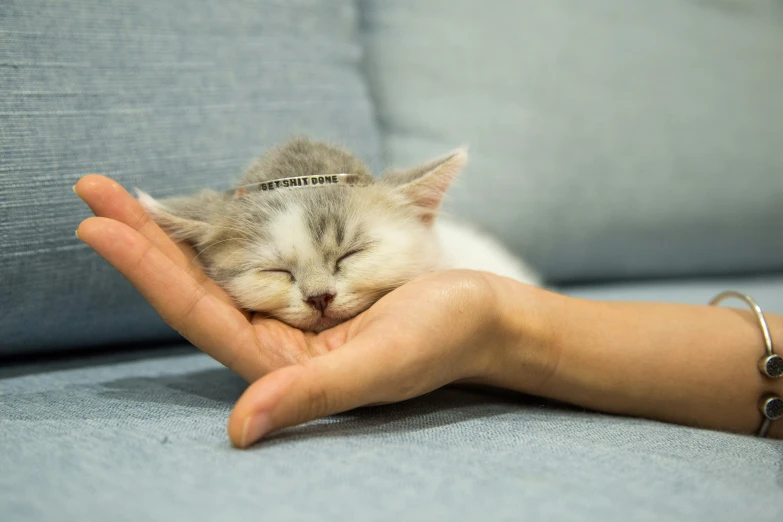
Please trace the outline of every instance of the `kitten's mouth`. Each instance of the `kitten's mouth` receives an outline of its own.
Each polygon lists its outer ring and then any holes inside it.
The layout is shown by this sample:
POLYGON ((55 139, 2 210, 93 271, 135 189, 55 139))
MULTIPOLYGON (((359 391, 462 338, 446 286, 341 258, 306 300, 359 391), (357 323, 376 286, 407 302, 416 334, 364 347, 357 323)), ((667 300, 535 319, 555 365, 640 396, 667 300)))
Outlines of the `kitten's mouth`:
POLYGON ((322 313, 313 323, 308 329, 313 331, 318 332, 331 328, 349 319, 354 316, 349 316, 341 315, 337 316, 328 312, 322 313))
POLYGON ((323 312, 311 310, 306 314, 291 316, 283 316, 272 314, 268 315, 280 320, 293 327, 303 331, 319 333, 323 331, 334 327, 359 315, 374 303, 366 303, 366 306, 354 307, 344 306, 336 307, 335 311, 330 308, 323 312))
POLYGON ((324 311, 326 312, 314 314, 312 319, 305 325, 298 325, 297 327, 303 330, 315 332, 317 333, 336 326, 358 315, 363 310, 358 310, 352 314, 343 312, 339 313, 329 310, 324 311))

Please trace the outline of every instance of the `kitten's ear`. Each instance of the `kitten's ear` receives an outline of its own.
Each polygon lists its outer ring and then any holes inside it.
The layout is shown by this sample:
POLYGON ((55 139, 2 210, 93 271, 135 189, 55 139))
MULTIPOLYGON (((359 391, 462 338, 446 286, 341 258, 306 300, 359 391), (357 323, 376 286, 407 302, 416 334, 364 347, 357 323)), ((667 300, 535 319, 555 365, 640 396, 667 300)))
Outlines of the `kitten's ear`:
POLYGON ((383 180, 397 186, 399 191, 418 209, 420 218, 427 224, 432 224, 440 208, 445 193, 455 177, 467 161, 467 153, 465 149, 457 149, 444 157, 414 168, 402 171, 393 171, 384 175, 383 180))
POLYGON ((154 221, 175 240, 184 240, 194 244, 202 244, 208 242, 215 233, 217 229, 208 222, 210 211, 220 200, 220 194, 206 189, 196 196, 171 198, 163 200, 157 200, 140 190, 136 189, 138 201, 154 221))

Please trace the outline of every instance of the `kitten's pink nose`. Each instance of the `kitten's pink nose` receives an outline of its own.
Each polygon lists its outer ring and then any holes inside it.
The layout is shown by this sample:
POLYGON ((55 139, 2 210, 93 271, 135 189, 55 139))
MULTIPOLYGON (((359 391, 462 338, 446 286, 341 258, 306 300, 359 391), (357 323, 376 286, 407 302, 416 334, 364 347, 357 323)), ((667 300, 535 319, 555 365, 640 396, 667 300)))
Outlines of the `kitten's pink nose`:
POLYGON ((334 298, 334 294, 327 294, 329 293, 316 296, 307 297, 306 301, 310 306, 319 311, 323 313, 334 298))

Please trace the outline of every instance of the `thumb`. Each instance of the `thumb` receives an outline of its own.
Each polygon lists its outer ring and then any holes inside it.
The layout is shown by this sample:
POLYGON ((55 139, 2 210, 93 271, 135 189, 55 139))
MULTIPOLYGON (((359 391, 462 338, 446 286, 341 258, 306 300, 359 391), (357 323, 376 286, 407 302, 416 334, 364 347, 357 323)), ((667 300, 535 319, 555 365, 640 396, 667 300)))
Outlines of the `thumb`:
POLYGON ((303 364, 284 367, 268 374, 250 385, 235 406, 229 418, 228 429, 229 436, 235 447, 246 448, 270 432, 362 406, 374 402, 373 365, 365 356, 368 351, 350 349, 355 340, 333 352, 310 360, 303 364))
POLYGON ((421 361, 414 357, 404 357, 389 338, 366 332, 336 350, 298 365, 284 367, 268 374, 252 384, 240 398, 229 417, 228 432, 232 443, 237 447, 246 448, 270 432, 362 406, 404 400, 433 390, 448 383, 435 379, 421 378, 421 361))

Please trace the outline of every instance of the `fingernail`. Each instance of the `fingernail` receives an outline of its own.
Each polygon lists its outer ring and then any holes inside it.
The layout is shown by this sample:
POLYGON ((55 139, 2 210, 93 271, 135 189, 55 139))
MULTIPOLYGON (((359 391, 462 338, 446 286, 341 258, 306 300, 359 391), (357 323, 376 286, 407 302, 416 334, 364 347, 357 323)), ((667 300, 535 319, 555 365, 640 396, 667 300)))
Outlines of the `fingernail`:
POLYGON ((80 237, 78 233, 78 228, 75 232, 75 236, 80 239, 80 237))
POLYGON ((241 440, 241 447, 245 448, 259 440, 262 437, 269 431, 269 417, 267 413, 260 413, 248 418, 244 422, 241 440))
POLYGON ((72 188, 73 192, 77 194, 78 196, 78 192, 76 190, 76 185, 73 185, 72 188))

